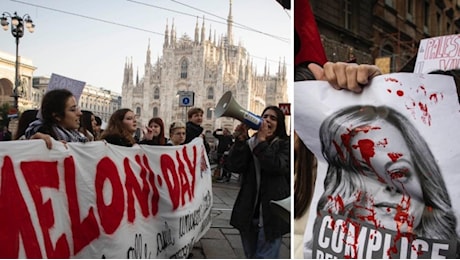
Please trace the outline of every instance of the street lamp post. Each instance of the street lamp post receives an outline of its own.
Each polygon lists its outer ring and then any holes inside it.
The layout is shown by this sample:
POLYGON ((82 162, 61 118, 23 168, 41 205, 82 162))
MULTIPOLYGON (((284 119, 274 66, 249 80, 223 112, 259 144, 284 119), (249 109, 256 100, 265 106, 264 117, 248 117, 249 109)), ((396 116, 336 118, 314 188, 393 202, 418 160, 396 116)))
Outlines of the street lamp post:
POLYGON ((26 14, 21 18, 15 11, 13 15, 5 11, 0 19, 0 22, 3 28, 6 32, 8 29, 8 24, 9 26, 8 17, 11 21, 11 33, 15 39, 16 47, 16 52, 15 75, 15 84, 12 97, 14 98, 14 107, 17 111, 18 107, 18 100, 19 96, 18 92, 18 88, 20 84, 19 73, 19 55, 18 51, 19 45, 19 40, 24 34, 24 21, 26 27, 30 33, 33 33, 35 26, 30 16, 26 14))

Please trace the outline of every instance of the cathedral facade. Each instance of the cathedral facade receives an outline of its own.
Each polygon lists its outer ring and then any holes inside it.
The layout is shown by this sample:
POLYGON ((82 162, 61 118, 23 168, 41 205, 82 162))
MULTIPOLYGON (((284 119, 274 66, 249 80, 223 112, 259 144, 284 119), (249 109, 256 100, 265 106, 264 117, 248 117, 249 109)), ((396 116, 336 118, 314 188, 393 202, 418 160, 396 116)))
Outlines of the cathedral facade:
POLYGON ((227 21, 227 34, 216 39, 215 32, 212 38, 210 30, 207 36, 204 19, 201 25, 197 17, 193 40, 187 33, 177 39, 176 30, 173 22, 170 30, 166 24, 162 55, 152 64, 150 45, 147 46, 145 68, 145 75, 139 78, 139 74, 134 78, 133 66, 132 61, 126 60, 122 90, 122 107, 131 108, 138 117, 138 126, 144 127, 152 117, 161 117, 165 124, 165 134, 169 137, 169 125, 174 121, 187 121, 186 113, 189 107, 184 105, 179 98, 181 92, 194 92, 193 107, 201 107, 204 112, 202 126, 209 135, 214 129, 227 127, 231 132, 240 121, 226 117, 216 118, 213 111, 216 105, 225 92, 230 91, 238 104, 256 114, 260 114, 266 106, 288 102, 286 71, 286 63, 279 61, 274 75, 270 75, 270 68, 266 61, 263 74, 259 76, 248 52, 241 44, 235 45, 233 41, 232 22, 231 1, 227 21))

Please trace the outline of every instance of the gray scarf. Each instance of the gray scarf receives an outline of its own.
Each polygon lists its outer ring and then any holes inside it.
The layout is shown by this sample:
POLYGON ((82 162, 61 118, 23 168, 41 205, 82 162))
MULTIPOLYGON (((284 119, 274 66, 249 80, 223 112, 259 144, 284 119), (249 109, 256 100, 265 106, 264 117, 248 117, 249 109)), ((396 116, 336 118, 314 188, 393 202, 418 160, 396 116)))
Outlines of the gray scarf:
MULTIPOLYGON (((73 130, 65 129, 60 126, 56 124, 52 125, 52 129, 56 135, 58 141, 75 142, 87 142, 88 140, 86 137, 81 134, 77 130, 73 130)), ((39 130, 43 125, 43 121, 40 119, 36 119, 38 120, 33 121, 26 130, 26 131, 25 135, 28 140, 31 136, 40 131, 39 130)))

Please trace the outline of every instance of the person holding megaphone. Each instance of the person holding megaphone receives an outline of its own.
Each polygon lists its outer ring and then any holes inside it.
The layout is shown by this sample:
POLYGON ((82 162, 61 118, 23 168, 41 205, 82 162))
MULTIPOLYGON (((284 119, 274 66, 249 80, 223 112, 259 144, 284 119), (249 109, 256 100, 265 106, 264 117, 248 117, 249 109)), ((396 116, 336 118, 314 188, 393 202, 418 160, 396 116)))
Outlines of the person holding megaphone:
POLYGON ((239 230, 246 258, 269 258, 274 259, 279 257, 282 236, 290 231, 290 223, 283 220, 281 216, 270 208, 270 201, 286 199, 290 194, 290 139, 286 131, 285 116, 281 109, 276 106, 268 106, 264 110, 257 126, 258 130, 252 137, 247 136, 249 127, 247 123, 243 123, 237 126, 234 132, 235 142, 229 152, 228 159, 228 167, 231 172, 241 173, 241 187, 233 208, 230 224, 239 230))

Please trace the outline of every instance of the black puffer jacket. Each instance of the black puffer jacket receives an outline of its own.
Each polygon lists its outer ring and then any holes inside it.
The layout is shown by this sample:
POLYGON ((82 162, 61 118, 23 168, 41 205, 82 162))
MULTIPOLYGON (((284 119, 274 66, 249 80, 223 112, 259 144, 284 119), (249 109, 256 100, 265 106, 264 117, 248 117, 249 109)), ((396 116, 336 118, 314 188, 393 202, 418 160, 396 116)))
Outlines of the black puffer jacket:
POLYGON ((128 139, 120 135, 112 134, 114 135, 107 135, 102 139, 111 144, 128 147, 132 147, 133 145, 128 139))
POLYGON ((264 231, 267 240, 272 240, 280 237, 290 231, 290 224, 282 220, 270 207, 270 201, 284 199, 290 195, 290 141, 287 137, 286 139, 275 139, 270 143, 266 141, 260 143, 255 146, 252 153, 247 142, 236 142, 230 151, 228 159, 230 171, 242 174, 242 178, 241 187, 233 208, 230 224, 241 231, 252 231, 255 227, 252 220, 255 218, 257 192, 256 169, 253 154, 259 159, 261 175, 259 194, 259 200, 262 205, 262 211, 264 231))
MULTIPOLYGON (((198 137, 203 133, 204 129, 204 128, 189 121, 186 124, 186 138, 184 144, 186 144, 193 140, 194 138, 198 137)), ((208 142, 207 142, 205 138, 203 138, 203 142, 207 153, 211 152, 210 151, 210 146, 208 142)))

